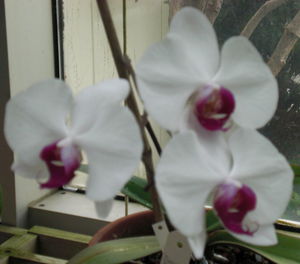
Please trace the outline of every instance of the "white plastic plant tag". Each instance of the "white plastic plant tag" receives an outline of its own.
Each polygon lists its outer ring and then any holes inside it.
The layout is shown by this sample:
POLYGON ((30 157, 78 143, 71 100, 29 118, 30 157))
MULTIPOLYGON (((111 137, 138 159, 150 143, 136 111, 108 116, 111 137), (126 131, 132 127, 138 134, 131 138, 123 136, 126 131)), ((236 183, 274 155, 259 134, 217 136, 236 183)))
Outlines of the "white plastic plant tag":
POLYGON ((161 264, 189 264, 192 256, 192 252, 188 243, 187 239, 177 231, 172 231, 174 232, 170 232, 165 246, 163 250, 163 255, 161 260, 161 264))
POLYGON ((169 232, 169 230, 167 226, 165 221, 160 221, 162 222, 158 222, 152 225, 152 227, 156 237, 157 238, 161 248, 162 249, 164 248, 168 238, 169 232))

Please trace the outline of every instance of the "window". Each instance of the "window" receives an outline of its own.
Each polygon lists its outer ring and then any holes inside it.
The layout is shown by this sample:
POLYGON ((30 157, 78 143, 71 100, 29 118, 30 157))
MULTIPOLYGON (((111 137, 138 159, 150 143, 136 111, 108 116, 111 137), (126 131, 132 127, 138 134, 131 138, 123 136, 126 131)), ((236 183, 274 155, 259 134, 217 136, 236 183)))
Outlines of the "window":
MULTIPOLYGON (((300 164, 300 125, 299 121, 300 113, 300 45, 298 41, 300 35, 299 28, 300 18, 299 7, 299 1, 278 1, 274 4, 267 1, 246 1, 224 0, 222 8, 214 24, 221 46, 230 36, 242 34, 250 38, 277 77, 279 86, 280 98, 277 111, 272 120, 260 131, 272 141, 291 163, 300 164), (251 19, 256 12, 256 21, 260 21, 257 26, 251 19)), ((97 7, 96 1, 70 1, 64 0, 64 46, 65 78, 76 91, 83 87, 106 78, 116 77, 116 72, 97 7)), ((149 45, 162 39, 167 31, 169 17, 173 10, 175 1, 151 1, 143 0, 137 1, 133 0, 125 1, 114 0, 109 2, 120 41, 134 64, 149 45), (169 13, 169 3, 172 7, 169 13), (122 18, 126 14, 125 22, 122 18)), ((296 221, 300 221, 300 187, 295 184, 295 191, 290 205, 283 218, 296 221)), ((157 128, 158 137, 163 145, 167 142, 168 138, 165 132, 157 128)), ((72 184, 79 186, 84 185, 78 177, 72 184)), ((142 167, 139 171, 139 175, 143 175, 142 167)), ((201 7, 201 1, 197 4, 201 7)))
MULTIPOLYGON (((25 0, 21 6, 20 0, 5 1, 8 45, 8 53, 10 57, 11 89, 13 93, 39 80, 52 77, 56 75, 64 78, 76 94, 81 89, 105 79, 117 77, 116 71, 95 0, 52 0, 52 8, 55 7, 56 15, 53 22, 50 1, 43 2, 36 0, 30 4, 25 0), (53 61, 53 35, 51 30, 52 21, 59 30, 54 36, 55 49, 59 55, 58 59, 53 61), (30 62, 31 68, 27 67, 28 63, 21 64, 19 58, 13 54, 28 54, 24 62, 30 62), (27 32, 31 27, 31 34, 36 33, 30 38, 22 38, 22 34, 27 32), (45 42, 39 43, 35 40, 37 36, 45 42), (15 15, 16 11, 20 13, 16 24, 15 15), (46 24, 37 24, 36 21, 44 21, 46 24), (32 14, 32 9, 40 11, 32 14), (56 72, 53 70, 56 63, 56 72), (34 57, 38 52, 39 56, 34 57)), ((300 101, 300 46, 299 42, 300 4, 298 0, 280 1, 275 6, 267 5, 269 1, 224 0, 222 8, 214 24, 221 45, 231 36, 238 35, 242 32, 251 40, 269 64, 276 75, 278 80, 280 95, 280 99, 277 111, 273 119, 260 132, 268 137, 287 158, 291 163, 300 164, 300 125, 299 121, 300 101), (262 19, 258 25, 243 31, 248 22, 258 10, 262 10, 262 19)), ((157 0, 153 1, 145 0, 110 0, 109 3, 120 42, 134 65, 149 45, 162 39, 168 30, 169 18, 173 10, 169 6, 176 0, 157 0)), ((296 184, 294 193, 289 207, 283 217, 289 220, 300 222, 300 185, 296 184)), ((45 194, 38 191, 38 186, 33 186, 34 192, 22 190, 23 180, 17 180, 17 203, 21 201, 24 212, 24 204, 45 194), (30 198, 23 199, 28 193, 33 194, 30 198)), ((86 177, 85 173, 79 173, 70 186, 84 190, 86 177)), ((154 128, 162 147, 168 141, 169 135, 153 123, 154 128)), ((41 209, 43 203, 38 203, 33 206, 34 210, 41 209)), ((136 173, 143 178, 143 165, 136 173)), ((57 197, 62 196, 63 192, 57 192, 57 197)), ((193 3, 197 1, 185 1, 193 3)), ((157 154, 154 159, 158 159, 157 154)))

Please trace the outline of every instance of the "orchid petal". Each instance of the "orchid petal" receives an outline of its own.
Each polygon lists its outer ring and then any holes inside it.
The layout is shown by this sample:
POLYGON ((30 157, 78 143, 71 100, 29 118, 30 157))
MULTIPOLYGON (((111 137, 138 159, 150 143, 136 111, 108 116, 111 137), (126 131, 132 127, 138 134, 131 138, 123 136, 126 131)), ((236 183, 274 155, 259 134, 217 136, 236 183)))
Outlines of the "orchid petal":
POLYGON ((188 51, 190 63, 199 68, 199 72, 206 73, 206 77, 209 78, 213 76, 216 72, 218 68, 219 64, 219 51, 217 38, 213 27, 207 17, 201 12, 194 8, 188 7, 182 8, 180 12, 176 13, 171 22, 169 35, 177 35, 184 41, 187 46, 185 47, 188 51))
POLYGON ((96 85, 83 89, 75 98, 75 102, 73 111, 72 116, 72 133, 77 134, 86 132, 86 130, 92 127, 94 122, 97 117, 99 112, 108 104, 120 104, 124 100, 125 100, 129 92, 129 85, 127 80, 123 79, 113 79, 104 81, 96 85))
POLYGON ((247 235, 242 235, 234 233, 231 232, 231 235, 242 241, 246 242, 247 243, 259 246, 269 246, 277 244, 278 240, 277 239, 276 232, 274 226, 269 224, 270 225, 265 225, 259 226, 255 233, 251 236, 247 235))
POLYGON ((136 68, 139 91, 144 102, 145 107, 151 116, 163 127, 169 130, 174 131, 178 130, 178 124, 181 119, 188 100, 195 90, 205 84, 197 70, 190 62, 185 45, 179 37, 172 35, 151 47, 143 56, 136 68))
POLYGON ((143 148, 139 129, 135 120, 132 114, 128 109, 117 104, 112 104, 102 108, 98 115, 92 128, 85 133, 74 138, 74 142, 82 148, 86 152, 89 165, 89 176, 87 186, 87 196, 96 201, 103 201, 111 199, 119 192, 122 187, 131 177, 139 162, 143 148))
MULTIPOLYGON (((196 135, 191 130, 183 133, 178 134, 173 137, 165 149, 157 168, 156 177, 156 186, 160 196, 168 214, 170 220, 174 226, 183 234, 188 237, 202 236, 205 229, 205 216, 204 206, 209 194, 216 185, 221 182, 224 177, 221 173, 216 172, 217 170, 213 167, 220 165, 213 162, 213 157, 209 155, 199 143, 196 135)), ((199 248, 195 253, 199 258, 203 252, 203 248, 199 248)), ((192 242, 190 241, 191 246, 195 249, 192 242)))
POLYGON ((60 146, 61 148, 61 158, 63 165, 64 163, 65 172, 68 174, 74 173, 74 172, 80 165, 81 159, 81 155, 80 151, 77 146, 75 146, 72 144, 68 144, 64 146, 60 146))
POLYGON ((204 231, 205 232, 201 232, 201 234, 194 236, 189 237, 188 240, 190 246, 196 259, 199 259, 203 257, 203 250, 205 249, 206 241, 206 232, 204 231))
POLYGON ((110 200, 102 201, 96 201, 95 204, 95 208, 97 213, 99 217, 104 218, 106 218, 110 212, 112 208, 114 199, 108 199, 110 200))
POLYGON ((12 166, 12 169, 15 173, 16 174, 26 178, 35 178, 38 182, 42 182, 46 181, 49 177, 50 176, 47 168, 45 163, 41 160, 40 160, 35 163, 31 164, 27 164, 23 162, 18 160, 17 157, 12 166))
POLYGON ((137 66, 137 74, 140 93, 144 101, 145 107, 154 119, 163 127, 169 130, 174 131, 178 130, 178 124, 180 121, 188 100, 194 91, 204 86, 214 75, 217 70, 219 62, 219 54, 215 32, 207 18, 197 10, 190 8, 185 8, 176 14, 172 21, 170 32, 165 39, 149 48, 141 59, 137 66))
POLYGON ((228 144, 224 136, 223 132, 219 131, 212 132, 203 128, 199 123, 195 115, 190 111, 186 111, 185 120, 185 124, 181 126, 181 133, 188 132, 186 131, 192 130, 197 136, 199 142, 201 146, 201 148, 205 149, 207 155, 205 156, 209 157, 209 161, 217 173, 228 176, 227 174, 230 170, 231 166, 231 160, 230 153, 228 148, 228 144), (186 128, 186 124, 188 124, 186 128))
POLYGON ((249 40, 243 37, 234 37, 226 41, 223 47, 221 57, 221 65, 219 71, 213 81, 232 91, 236 100, 236 108, 232 116, 232 119, 241 126, 251 128, 259 128, 263 126, 271 119, 275 112, 278 100, 278 88, 276 80, 269 68, 264 62, 261 56, 249 40))
MULTIPOLYGON (((247 214, 244 220, 248 223, 253 224, 259 227, 262 226, 272 225, 283 213, 289 201, 291 195, 292 189, 293 174, 290 166, 283 155, 280 154, 270 141, 255 131, 247 129, 235 129, 229 137, 229 144, 232 151, 233 159, 233 168, 230 176, 248 186, 254 191, 257 201, 256 208, 247 214)), ((255 245, 259 240, 256 231, 252 237, 247 239, 247 241, 251 240, 255 245)), ((270 228, 265 230, 271 230, 270 228)))
MULTIPOLYGON (((67 130, 66 123, 65 123, 68 111, 72 103, 72 95, 70 90, 65 83, 59 80, 50 80, 33 85, 28 89, 18 94, 11 99, 6 106, 5 127, 5 134, 8 144, 15 152, 19 163, 27 167, 26 176, 29 174, 28 167, 36 168, 42 164, 39 157, 40 152, 44 146, 62 138, 66 136, 67 130)), ((34 170, 32 177, 36 176, 34 170)))

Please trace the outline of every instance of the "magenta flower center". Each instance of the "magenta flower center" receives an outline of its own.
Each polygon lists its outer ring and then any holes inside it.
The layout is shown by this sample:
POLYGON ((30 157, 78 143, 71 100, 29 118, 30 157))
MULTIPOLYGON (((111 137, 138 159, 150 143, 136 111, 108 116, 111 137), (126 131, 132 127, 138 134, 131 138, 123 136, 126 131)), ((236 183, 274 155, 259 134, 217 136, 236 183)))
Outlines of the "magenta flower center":
POLYGON ((235 102, 233 94, 228 90, 223 87, 219 89, 213 89, 205 96, 201 97, 196 101, 194 111, 197 118, 199 122, 205 129, 213 131, 218 130, 226 130, 225 126, 230 116, 234 110, 235 106, 235 102))
POLYGON ((243 185, 239 186, 234 181, 229 183, 224 183, 218 186, 215 192, 214 199, 214 208, 219 217, 222 221, 225 227, 234 233, 240 234, 251 235, 258 229, 257 223, 251 223, 244 221, 246 214, 250 211, 254 210, 256 206, 256 196, 254 192, 247 185, 243 185))
POLYGON ((57 188, 62 186, 68 183, 75 175, 75 170, 80 166, 81 158, 81 154, 79 150, 75 145, 71 144, 67 144, 63 146, 59 146, 59 141, 57 141, 51 144, 44 147, 40 153, 40 158, 46 163, 50 176, 47 182, 40 185, 42 189, 43 188, 57 188))

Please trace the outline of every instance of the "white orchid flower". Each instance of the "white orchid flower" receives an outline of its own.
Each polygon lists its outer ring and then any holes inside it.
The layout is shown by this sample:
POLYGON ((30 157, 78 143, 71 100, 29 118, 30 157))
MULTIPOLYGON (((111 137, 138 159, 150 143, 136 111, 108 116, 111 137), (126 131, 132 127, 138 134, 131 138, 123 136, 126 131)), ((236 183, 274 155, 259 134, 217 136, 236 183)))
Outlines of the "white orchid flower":
POLYGON ((7 104, 5 120, 5 135, 9 145, 15 153, 16 159, 12 169, 19 175, 37 179, 41 184, 41 188, 56 188, 68 183, 74 176, 75 170, 79 167, 81 160, 81 149, 87 155, 89 171, 87 186, 87 196, 97 202, 96 207, 102 216, 107 215, 111 209, 113 197, 131 177, 140 160, 142 149, 142 143, 139 129, 132 113, 125 107, 121 105, 123 100, 128 96, 129 86, 127 80, 113 79, 85 89, 74 98, 70 89, 62 80, 52 80, 39 83, 13 97, 7 104))
POLYGON ((170 220, 176 229, 186 236, 196 257, 202 258, 206 240, 205 213, 204 207, 209 195, 213 195, 213 208, 224 226, 232 235, 245 242, 264 246, 276 244, 277 240, 273 224, 283 213, 291 195, 293 174, 289 165, 286 160, 268 140, 254 130, 248 129, 235 129, 229 133, 227 141, 219 133, 215 134, 208 131, 202 131, 203 135, 199 138, 194 131, 190 130, 176 135, 167 146, 158 165, 156 175, 156 186, 170 220))
POLYGON ((139 62, 137 66, 137 75, 140 92, 146 108, 150 115, 163 127, 171 131, 179 131, 183 128, 190 128, 190 121, 195 121, 208 130, 226 130, 233 124, 248 128, 259 128, 265 125, 272 117, 276 109, 278 98, 278 90, 276 80, 258 52, 252 44, 245 37, 233 37, 226 41, 221 51, 219 51, 216 35, 212 26, 204 14, 193 8, 185 7, 175 15, 170 26, 170 30, 165 39, 149 48, 139 62), (195 118, 190 118, 192 114, 195 118))

